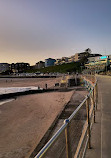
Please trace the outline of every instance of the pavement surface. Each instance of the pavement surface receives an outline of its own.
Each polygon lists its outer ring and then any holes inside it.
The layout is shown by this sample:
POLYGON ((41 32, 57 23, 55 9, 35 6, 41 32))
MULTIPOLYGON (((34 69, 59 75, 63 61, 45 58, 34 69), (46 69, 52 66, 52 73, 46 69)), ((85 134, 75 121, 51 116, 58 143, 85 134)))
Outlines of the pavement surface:
POLYGON ((96 112, 96 122, 93 126, 91 136, 91 146, 92 148, 87 150, 86 154, 86 158, 94 158, 92 157, 99 158, 111 158, 111 77, 109 76, 97 76, 98 82, 98 108, 96 112))

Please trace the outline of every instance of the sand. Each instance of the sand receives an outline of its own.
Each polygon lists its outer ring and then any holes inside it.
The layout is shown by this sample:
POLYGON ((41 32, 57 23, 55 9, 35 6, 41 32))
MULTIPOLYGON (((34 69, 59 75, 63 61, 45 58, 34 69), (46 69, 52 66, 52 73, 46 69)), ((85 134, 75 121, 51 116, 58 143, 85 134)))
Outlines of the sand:
MULTIPOLYGON (((39 142, 46 132, 58 114, 62 109, 64 105, 65 104, 69 101, 74 91, 69 91, 71 92, 56 92, 37 94, 22 96, 18 97, 17 99, 10 102, 8 102, 2 105, 0 105, 0 158, 27 158, 39 142)), ((41 83, 43 86, 46 81, 50 83, 50 87, 55 81, 56 83, 57 79, 50 79, 52 80, 42 79, 26 79, 24 83, 22 79, 18 80, 20 81, 16 80, 5 83, 1 80, 0 81, 0 86, 11 86, 29 86, 33 86, 33 85, 41 83), (37 83, 35 82, 38 81, 37 83)))
POLYGON ((54 86, 56 82, 57 83, 60 82, 61 78, 62 77, 57 77, 59 78, 0 78, 0 87, 21 87, 34 86, 38 86, 42 88, 46 88, 45 87, 46 82, 49 89, 50 88, 54 86))

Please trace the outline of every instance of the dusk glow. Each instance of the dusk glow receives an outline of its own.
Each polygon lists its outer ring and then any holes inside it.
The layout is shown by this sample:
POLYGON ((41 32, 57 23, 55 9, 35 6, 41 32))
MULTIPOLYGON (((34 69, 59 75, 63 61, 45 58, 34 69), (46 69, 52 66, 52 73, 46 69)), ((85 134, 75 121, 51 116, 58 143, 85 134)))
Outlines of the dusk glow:
POLYGON ((28 62, 31 64, 35 64, 38 60, 43 60, 50 57, 53 58, 57 58, 65 56, 69 56, 73 55, 78 52, 84 51, 87 48, 91 48, 93 53, 109 54, 107 55, 111 54, 111 8, 111 0, 95 0, 91 1, 87 0, 69 0, 71 1, 65 0, 0 0, 0 62, 6 62, 10 63, 15 62, 28 62))

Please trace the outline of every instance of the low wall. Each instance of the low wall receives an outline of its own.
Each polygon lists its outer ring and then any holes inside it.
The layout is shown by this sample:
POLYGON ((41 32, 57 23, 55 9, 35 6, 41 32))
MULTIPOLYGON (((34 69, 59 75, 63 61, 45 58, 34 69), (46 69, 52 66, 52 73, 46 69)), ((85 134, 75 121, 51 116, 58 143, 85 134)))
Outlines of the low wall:
POLYGON ((0 95, 0 99, 6 99, 13 98, 19 96, 31 94, 42 93, 47 92, 56 91, 59 89, 45 89, 41 90, 31 90, 22 92, 10 93, 6 94, 2 94, 0 95))

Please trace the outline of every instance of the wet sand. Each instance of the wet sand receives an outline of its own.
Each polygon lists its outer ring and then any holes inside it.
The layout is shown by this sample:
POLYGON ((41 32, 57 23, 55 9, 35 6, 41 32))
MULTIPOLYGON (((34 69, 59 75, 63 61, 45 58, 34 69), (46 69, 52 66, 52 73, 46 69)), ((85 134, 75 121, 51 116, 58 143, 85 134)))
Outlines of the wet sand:
MULTIPOLYGON (((0 158, 15 158, 13 157, 22 158, 27 158, 39 142, 54 120, 63 107, 70 99, 74 91, 69 91, 71 92, 56 92, 37 94, 30 95, 18 97, 16 100, 9 102, 0 106, 0 158)), ((23 86, 31 86, 37 84, 35 80, 40 80, 37 82, 41 82, 41 85, 44 85, 44 83, 49 81, 50 85, 54 84, 54 80, 56 83, 58 79, 51 79, 51 81, 44 79, 32 79, 32 81, 26 78, 25 82, 21 81, 22 80, 17 81, 15 80, 11 82, 11 84, 8 82, 3 84, 1 80, 0 81, 0 86, 11 86, 23 86)))

